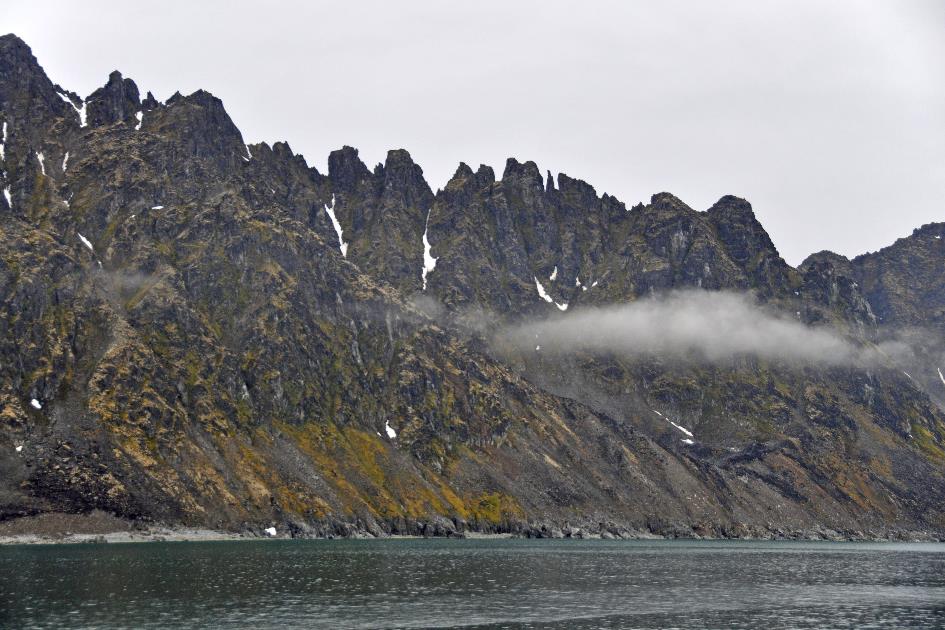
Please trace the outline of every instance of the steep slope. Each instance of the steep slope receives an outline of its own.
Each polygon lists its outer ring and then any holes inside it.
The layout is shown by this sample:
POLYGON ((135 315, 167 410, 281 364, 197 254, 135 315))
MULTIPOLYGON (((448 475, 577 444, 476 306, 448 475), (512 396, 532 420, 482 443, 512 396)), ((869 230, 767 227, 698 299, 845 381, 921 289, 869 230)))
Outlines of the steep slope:
MULTIPOLYGON (((53 85, 23 42, 10 35, 0 38, 0 120, 5 126, 2 184, 10 198, 0 203, 0 520, 47 512, 107 511, 123 518, 259 531, 273 523, 298 535, 367 532, 448 533, 468 527, 551 535, 570 524, 595 531, 694 535, 811 535, 828 528, 849 534, 944 530, 945 414, 896 366, 797 369, 748 358, 721 365, 678 364, 655 357, 548 355, 495 346, 494 327, 687 287, 751 291, 761 302, 810 322, 828 322, 868 344, 883 332, 872 313, 912 313, 913 323, 926 316, 906 300, 875 311, 875 286, 832 273, 841 260, 792 269, 782 260, 745 200, 725 196, 707 212, 697 212, 666 192, 633 209, 568 175, 542 177, 534 163, 509 160, 500 181, 488 167, 461 167, 435 196, 406 150, 395 150, 372 172, 349 146, 330 154, 327 176, 310 167, 284 143, 247 145, 219 99, 204 91, 159 102, 118 73, 84 100, 53 85)), ((927 273, 941 269, 942 261, 929 256, 927 273)))

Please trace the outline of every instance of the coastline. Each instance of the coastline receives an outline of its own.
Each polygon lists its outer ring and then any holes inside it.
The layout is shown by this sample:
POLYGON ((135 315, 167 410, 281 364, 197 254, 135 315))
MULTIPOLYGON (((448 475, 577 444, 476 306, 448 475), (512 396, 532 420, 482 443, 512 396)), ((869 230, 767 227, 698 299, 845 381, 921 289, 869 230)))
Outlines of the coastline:
POLYGON ((399 539, 449 538, 466 539, 508 539, 517 538, 629 540, 724 540, 870 542, 945 542, 945 533, 922 530, 894 529, 844 532, 818 527, 810 529, 785 531, 780 529, 738 532, 734 535, 707 535, 676 530, 664 533, 613 526, 594 531, 587 528, 543 524, 522 526, 503 531, 483 531, 465 528, 457 530, 430 527, 425 534, 386 532, 373 527, 371 531, 351 526, 331 533, 320 530, 301 531, 275 528, 275 534, 270 534, 271 529, 263 526, 247 526, 239 531, 140 522, 119 518, 103 512, 92 512, 87 514, 48 513, 21 517, 0 522, 0 546, 25 545, 167 542, 256 541, 264 540, 399 539))

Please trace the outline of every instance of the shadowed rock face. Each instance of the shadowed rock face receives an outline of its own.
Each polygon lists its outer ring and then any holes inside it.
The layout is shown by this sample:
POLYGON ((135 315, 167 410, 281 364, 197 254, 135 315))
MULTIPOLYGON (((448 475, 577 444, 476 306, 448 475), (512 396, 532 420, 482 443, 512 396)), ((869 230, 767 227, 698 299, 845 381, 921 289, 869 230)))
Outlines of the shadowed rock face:
POLYGON ((510 158, 499 180, 491 168, 462 165, 435 195, 406 150, 394 150, 372 172, 349 146, 330 153, 328 175, 315 171, 284 142, 247 146, 219 99, 203 91, 159 103, 117 72, 85 101, 53 85, 23 42, 10 35, 0 38, 0 123, 6 123, 0 213, 0 519, 51 512, 85 513, 100 509, 123 518, 261 531, 273 523, 298 535, 396 532, 446 534, 466 527, 549 536, 564 531, 653 532, 665 535, 856 535, 945 531, 945 419, 936 371, 945 303, 943 225, 926 226, 883 251, 848 260, 825 251, 794 270, 783 261, 746 201, 728 195, 703 213, 665 192, 633 208, 577 179, 510 158), (909 337, 914 350, 908 366, 891 358, 866 368, 787 365, 748 357, 715 364, 673 361, 665 357, 525 351, 494 342, 500 327, 689 288, 749 292, 768 310, 808 324, 829 325, 858 346, 881 341, 900 325, 928 327, 934 335, 909 337))
POLYGON ((133 119, 141 106, 137 87, 131 79, 123 79, 119 71, 112 72, 106 85, 92 93, 88 98, 88 123, 94 126, 108 125, 133 119))

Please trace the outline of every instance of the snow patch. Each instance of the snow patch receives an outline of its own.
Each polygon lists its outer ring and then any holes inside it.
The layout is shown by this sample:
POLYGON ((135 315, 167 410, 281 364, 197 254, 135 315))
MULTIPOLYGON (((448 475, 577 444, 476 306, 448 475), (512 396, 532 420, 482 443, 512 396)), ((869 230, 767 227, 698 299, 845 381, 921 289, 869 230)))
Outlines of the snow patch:
POLYGON ((12 202, 10 190, 9 186, 8 186, 4 188, 3 193, 7 203, 10 209, 12 209, 12 202))
POLYGON ((540 298, 549 303, 553 303, 553 300, 549 294, 548 294, 543 286, 537 279, 538 278, 533 276, 536 286, 536 288, 540 298))
POLYGON ((575 287, 582 287, 579 277, 576 277, 575 280, 575 287))
POLYGON ((160 210, 164 208, 164 206, 162 205, 151 206, 152 211, 153 210, 160 210))
POLYGON ((94 249, 90 241, 80 233, 76 233, 81 241, 90 251, 94 252, 94 249))
POLYGON ((653 411, 662 418, 664 419, 677 429, 685 434, 690 438, 694 437, 694 434, 689 430, 674 422, 660 412, 654 409, 653 411))
POLYGON ((59 92, 60 97, 66 102, 73 107, 74 110, 78 113, 80 120, 80 128, 83 128, 87 126, 87 102, 81 101, 83 106, 78 107, 73 103, 72 99, 65 94, 59 92))
POLYGON ((67 169, 70 153, 67 151, 64 156, 62 163, 62 169, 63 173, 65 173, 67 169))
POLYGON ((15 447, 15 451, 18 453, 22 451, 23 447, 22 445, 19 445, 15 447))
POLYGON ((597 286, 598 285, 598 281, 594 281, 591 285, 592 288, 597 286))
POLYGON ((693 445, 694 443, 695 442, 691 439, 687 438, 683 439, 682 438, 681 442, 688 445, 693 445))
POLYGON ((541 346, 540 345, 536 345, 535 350, 536 351, 540 351, 541 346))
POLYGON ((904 371, 903 370, 903 374, 909 378, 910 380, 914 380, 909 373, 908 373, 904 371))
POLYGON ((939 368, 937 368, 937 371, 939 376, 942 381, 943 384, 945 384, 945 375, 943 375, 942 370, 939 368))
POLYGON ((252 158, 253 157, 250 149, 248 144, 245 145, 247 156, 243 157, 243 161, 249 162, 252 158))
POLYGON ((45 158, 43 153, 41 152, 36 152, 35 154, 38 161, 40 165, 42 174, 45 176, 46 175, 44 163, 45 158))
POLYGON ((553 271, 549 277, 549 280, 553 282, 554 280, 555 282, 558 273, 558 269, 556 265, 553 270, 553 271))
MULTIPOLYGON (((424 248, 423 257, 423 267, 421 276, 423 285, 423 290, 426 291, 427 281, 427 275, 435 269, 437 258, 432 256, 431 246, 428 239, 428 227, 430 215, 433 209, 430 209, 426 218, 425 229, 422 239, 424 248)), ((340 231, 339 233, 339 240, 340 238, 340 231)))
POLYGON ((267 536, 271 537, 275 537, 277 533, 277 531, 275 527, 269 527, 264 530, 267 536))
POLYGON ((385 429, 387 436, 391 439, 396 439, 397 435, 396 431, 391 427, 388 421, 385 421, 385 429))
POLYGON ((42 405, 37 399, 33 398, 30 402, 31 406, 35 409, 40 410, 38 409, 42 409, 42 405))
POLYGON ((546 291, 542 284, 538 281, 537 277, 533 276, 536 286, 537 291, 541 299, 549 303, 553 303, 559 310, 564 311, 569 307, 567 303, 562 304, 556 303, 546 291))
POLYGON ((348 244, 343 241, 342 233, 342 229, 339 222, 336 217, 335 210, 336 199, 333 193, 330 207, 325 203, 324 208, 330 219, 339 240, 339 248, 344 258, 346 258, 346 255, 348 244))
POLYGON ((143 113, 142 111, 138 111, 135 116, 138 122, 135 128, 136 131, 141 129, 142 124, 143 120, 143 113))
POLYGON ((672 421, 667 419, 667 421, 671 424, 676 428, 685 434, 690 437, 694 437, 693 433, 687 429, 679 425, 672 421))
POLYGON ((7 139, 7 122, 4 122, 2 128, 2 142, 0 142, 0 160, 5 161, 5 143, 7 139))

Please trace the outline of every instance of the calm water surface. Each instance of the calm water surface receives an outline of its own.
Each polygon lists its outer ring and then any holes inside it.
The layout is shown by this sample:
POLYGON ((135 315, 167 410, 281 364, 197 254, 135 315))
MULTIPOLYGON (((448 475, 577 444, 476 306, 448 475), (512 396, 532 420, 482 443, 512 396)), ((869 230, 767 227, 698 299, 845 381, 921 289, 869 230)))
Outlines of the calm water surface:
POLYGON ((385 541, 275 541, 0 547, 0 627, 145 627, 362 628, 463 626, 497 628, 926 628, 945 627, 945 544, 790 543, 663 541, 389 540, 385 541))

